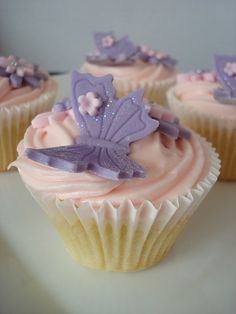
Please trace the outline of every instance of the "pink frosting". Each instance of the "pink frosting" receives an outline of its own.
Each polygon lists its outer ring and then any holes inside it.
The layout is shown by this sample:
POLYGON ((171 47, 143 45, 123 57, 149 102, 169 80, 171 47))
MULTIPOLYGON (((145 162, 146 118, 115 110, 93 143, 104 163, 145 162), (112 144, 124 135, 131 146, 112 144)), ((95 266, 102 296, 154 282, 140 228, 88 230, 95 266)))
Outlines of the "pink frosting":
POLYGON ((161 65, 155 65, 147 63, 141 61, 137 61, 130 65, 108 66, 92 64, 93 63, 85 62, 82 66, 82 71, 98 76, 103 76, 108 73, 113 75, 115 79, 123 79, 132 80, 136 82, 142 82, 158 80, 164 80, 170 78, 176 74, 176 69, 174 68, 169 69, 161 65))
POLYGON ((10 85, 8 78, 2 78, 1 76, 0 81, 0 108, 3 107, 9 107, 11 106, 23 104, 32 101, 38 97, 43 93, 49 91, 53 88, 55 88, 55 82, 50 78, 46 81, 41 81, 40 87, 33 89, 32 87, 28 86, 23 87, 15 89, 10 85))
POLYGON ((55 146, 60 146, 73 144, 75 139, 79 134, 79 130, 72 111, 65 112, 64 119, 55 119, 56 113, 51 113, 47 115, 47 122, 36 128, 32 126, 27 129, 23 141, 19 144, 18 149, 19 156, 13 165, 17 167, 26 184, 30 186, 36 190, 57 195, 61 199, 73 199, 75 203, 79 203, 83 201, 90 201, 97 204, 105 200, 109 200, 115 204, 119 204, 122 200, 131 199, 136 205, 146 199, 154 202, 158 202, 166 198, 173 199, 181 194, 185 194, 201 180, 205 177, 209 170, 210 165, 207 146, 197 135, 193 134, 190 141, 181 139, 175 141, 166 137, 158 132, 152 134, 143 139, 136 142, 131 145, 131 150, 130 157, 144 167, 146 172, 146 177, 143 179, 138 179, 114 181, 105 179, 87 172, 79 173, 71 173, 63 171, 34 162, 25 157, 23 153, 25 148, 29 147, 36 148, 43 148, 55 146))
POLYGON ((220 87, 220 85, 217 81, 213 81, 213 76, 208 75, 206 79, 202 80, 202 79, 197 80, 187 78, 187 74, 182 74, 177 76, 177 83, 174 88, 174 92, 177 98, 181 101, 186 105, 190 107, 194 110, 199 112, 203 112, 209 114, 213 116, 232 119, 235 119, 236 124, 236 106, 232 105, 221 104, 214 98, 213 93, 216 88, 220 87))

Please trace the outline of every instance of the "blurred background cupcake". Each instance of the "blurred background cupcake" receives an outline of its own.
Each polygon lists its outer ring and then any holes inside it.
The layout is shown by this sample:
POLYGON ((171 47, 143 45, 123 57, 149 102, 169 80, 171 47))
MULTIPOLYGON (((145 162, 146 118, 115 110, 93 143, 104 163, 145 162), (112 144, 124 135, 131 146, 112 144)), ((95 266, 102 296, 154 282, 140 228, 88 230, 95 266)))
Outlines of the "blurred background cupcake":
POLYGON ((106 33, 94 33, 94 40, 96 48, 95 53, 88 55, 85 62, 82 66, 81 70, 84 72, 90 73, 97 76, 103 76, 106 74, 112 74, 114 78, 114 84, 116 87, 118 96, 123 96, 141 87, 145 92, 145 98, 163 105, 166 105, 166 91, 175 83, 176 69, 176 60, 175 60, 165 53, 154 50, 146 46, 137 46, 131 42, 127 36, 117 40, 112 32, 108 32, 106 33))
POLYGON ((198 135, 182 127, 176 117, 165 109, 156 105, 143 106, 143 91, 134 92, 121 99, 116 98, 111 75, 100 77, 74 72, 72 79, 72 92, 71 99, 56 103, 52 111, 38 116, 33 120, 18 148, 18 158, 12 165, 17 167, 24 183, 35 199, 46 212, 49 218, 58 231, 71 255, 84 266, 107 271, 136 271, 150 267, 158 263, 168 252, 189 219, 216 181, 219 173, 219 161, 213 147, 198 135))
POLYGON ((220 156, 222 163, 220 178, 224 180, 236 180, 236 57, 228 56, 215 56, 215 72, 212 72, 199 70, 192 72, 178 75, 177 84, 169 91, 168 96, 169 107, 181 120, 185 124, 212 142, 220 156))
POLYGON ((22 138, 33 117, 39 113, 45 111, 50 110, 55 98, 57 89, 57 84, 47 73, 43 71, 36 65, 30 64, 24 59, 20 59, 13 56, 5 57, 1 56, 0 59, 0 171, 6 170, 10 162, 12 162, 16 157, 16 149, 17 145, 22 138))

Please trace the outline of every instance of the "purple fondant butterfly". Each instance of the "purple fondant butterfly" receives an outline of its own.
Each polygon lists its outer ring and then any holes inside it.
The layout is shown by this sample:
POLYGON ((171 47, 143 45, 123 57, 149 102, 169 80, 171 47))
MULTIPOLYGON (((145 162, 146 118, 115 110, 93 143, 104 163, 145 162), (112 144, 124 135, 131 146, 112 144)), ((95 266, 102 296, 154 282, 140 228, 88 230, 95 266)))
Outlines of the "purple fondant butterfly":
POLYGON ((90 171, 100 176, 114 180, 138 177, 144 177, 145 173, 144 169, 138 164, 128 157, 130 143, 143 138, 158 128, 159 122, 150 118, 142 102, 143 98, 143 90, 138 90, 118 100, 115 95, 115 90, 112 84, 113 79, 111 75, 100 77, 95 77, 89 74, 81 74, 76 71, 72 73, 72 95, 71 102, 73 111, 80 130, 80 135, 76 140, 74 145, 41 149, 27 149, 25 153, 27 157, 37 162, 56 168, 72 172, 90 171))
POLYGON ((120 39, 115 38, 112 32, 99 32, 94 34, 94 41, 96 46, 97 52, 94 54, 87 56, 87 61, 92 63, 108 65, 112 65, 129 64, 135 61, 133 58, 137 51, 137 47, 129 40, 128 36, 123 37, 120 39))
POLYGON ((215 99, 221 103, 226 104, 236 104, 236 56, 215 55, 215 68, 218 81, 221 83, 222 87, 219 88, 214 91, 214 95, 215 99))

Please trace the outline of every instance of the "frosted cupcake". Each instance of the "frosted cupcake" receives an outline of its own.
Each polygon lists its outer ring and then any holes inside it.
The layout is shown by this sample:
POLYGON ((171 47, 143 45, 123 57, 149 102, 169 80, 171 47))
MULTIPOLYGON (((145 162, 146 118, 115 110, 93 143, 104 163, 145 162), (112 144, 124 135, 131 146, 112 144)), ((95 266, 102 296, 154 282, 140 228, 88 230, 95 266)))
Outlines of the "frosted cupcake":
POLYGON ((176 75, 175 60, 168 55, 151 49, 145 46, 136 46, 129 40, 127 36, 120 39, 116 39, 112 32, 107 33, 94 33, 94 39, 97 51, 95 53, 87 56, 86 61, 82 66, 82 72, 90 73, 97 76, 103 76, 107 74, 112 74, 114 78, 114 84, 116 87, 118 96, 123 96, 139 88, 143 88, 145 92, 145 98, 161 104, 166 104, 166 92, 168 88, 174 84, 176 75))
POLYGON ((51 79, 48 74, 40 70, 38 66, 30 64, 25 59, 18 59, 12 56, 7 57, 0 57, 0 171, 6 170, 10 162, 16 159, 17 155, 16 149, 19 142, 22 139, 26 129, 34 116, 41 112, 50 110, 55 98, 57 89, 56 82, 51 79))
POLYGON ((179 75, 176 86, 170 90, 168 95, 169 105, 171 109, 176 115, 180 117, 182 122, 212 142, 220 156, 222 163, 220 178, 224 180, 236 180, 236 90, 236 57, 224 56, 215 56, 215 72, 199 71, 179 75))
POLYGON ((175 116, 160 106, 143 106, 143 91, 139 90, 120 99, 116 98, 111 75, 98 78, 91 75, 74 72, 72 76, 72 97, 56 104, 51 112, 39 115, 32 122, 18 148, 19 156, 13 164, 17 168, 26 186, 45 211, 63 239, 67 249, 75 259, 85 266, 106 271, 135 271, 153 266, 166 255, 186 223, 216 181, 219 173, 219 161, 212 147, 203 139, 181 126, 175 116))

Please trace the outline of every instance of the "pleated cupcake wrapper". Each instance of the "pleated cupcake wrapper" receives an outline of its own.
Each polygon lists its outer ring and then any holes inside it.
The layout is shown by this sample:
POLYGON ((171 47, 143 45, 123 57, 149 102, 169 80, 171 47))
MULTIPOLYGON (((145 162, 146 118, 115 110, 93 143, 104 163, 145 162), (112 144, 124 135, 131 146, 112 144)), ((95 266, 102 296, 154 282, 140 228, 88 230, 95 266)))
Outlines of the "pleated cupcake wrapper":
POLYGON ((60 200, 53 195, 49 195, 35 190, 28 186, 27 187, 33 196, 45 211, 63 239, 67 249, 74 258, 81 264, 87 267, 109 271, 135 271, 149 267, 157 263, 169 250, 174 243, 178 235, 188 220, 216 181, 219 173, 220 164, 216 154, 211 146, 209 146, 211 157, 211 167, 209 172, 205 179, 200 182, 195 188, 191 189, 187 195, 178 197, 175 201, 166 200, 156 205, 150 201, 146 200, 138 207, 130 200, 123 201, 118 207, 114 206, 109 201, 105 201, 98 207, 94 208, 90 202, 83 202, 78 206, 71 200, 60 200))
POLYGON ((20 105, 14 105, 8 108, 4 107, 0 109, 0 171, 7 170, 9 163, 16 159, 17 155, 16 149, 19 142, 22 139, 27 128, 30 124, 32 119, 38 114, 45 111, 49 111, 55 99, 56 95, 56 89, 52 90, 53 91, 46 92, 36 99, 30 102, 20 105))
POLYGON ((218 118, 206 113, 201 113, 193 109, 186 105, 177 98, 174 93, 174 88, 170 88, 167 95, 169 108, 179 117, 182 123, 188 126, 196 132, 204 137, 213 144, 219 154, 221 161, 221 168, 220 179, 225 180, 236 180, 236 120, 234 119, 218 117, 218 118))
MULTIPOLYGON (((144 97, 149 100, 157 103, 161 105, 166 106, 167 104, 167 100, 166 96, 167 90, 175 84, 176 80, 176 76, 173 76, 167 79, 152 81, 146 81, 136 82, 136 81, 123 78, 122 79, 116 78, 114 78, 113 83, 116 89, 117 95, 118 97, 122 97, 125 96, 131 92, 135 91, 140 88, 143 88, 145 92, 144 97)), ((80 70, 83 73, 87 73, 86 68, 86 66, 82 66, 80 70)))
POLYGON ((117 94, 119 97, 127 95, 127 94, 140 88, 143 88, 145 93, 144 92, 144 97, 149 100, 157 103, 161 105, 166 106, 167 102, 166 94, 168 89, 175 84, 176 78, 172 77, 168 79, 151 82, 149 81, 137 82, 129 80, 122 79, 114 79, 114 84, 117 90, 117 94))

